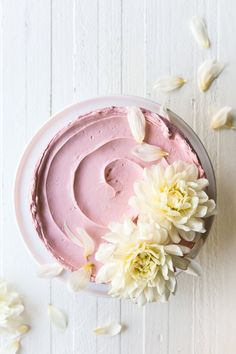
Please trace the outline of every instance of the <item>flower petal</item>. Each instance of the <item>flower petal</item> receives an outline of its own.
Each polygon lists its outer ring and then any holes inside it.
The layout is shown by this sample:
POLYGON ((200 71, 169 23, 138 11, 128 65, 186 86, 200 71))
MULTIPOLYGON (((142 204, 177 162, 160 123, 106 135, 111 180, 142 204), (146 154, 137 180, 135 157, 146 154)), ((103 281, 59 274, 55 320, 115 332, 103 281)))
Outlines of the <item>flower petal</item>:
POLYGON ((15 354, 19 351, 20 347, 20 340, 18 339, 13 341, 6 347, 2 348, 1 347, 0 354, 15 354))
POLYGON ((138 143, 142 143, 145 137, 145 131, 146 121, 144 116, 140 108, 136 107, 128 107, 128 114, 127 116, 130 129, 132 134, 134 138, 138 143))
POLYGON ((209 40, 207 31, 206 26, 202 18, 195 16, 191 19, 190 26, 190 28, 193 35, 196 40, 201 47, 208 48, 210 47, 210 42, 209 40))
POLYGON ((228 106, 224 106, 215 113, 212 118, 211 123, 211 128, 214 129, 218 129, 224 127, 229 127, 228 124, 232 126, 231 115, 232 107, 228 106))
POLYGON ((67 326, 67 318, 65 314, 59 309, 56 307, 52 305, 48 305, 48 314, 52 323, 58 328, 62 330, 65 330, 67 326))
POLYGON ((52 278, 57 276, 61 274, 64 268, 60 265, 58 263, 54 263, 52 264, 46 264, 39 266, 38 270, 37 271, 37 276, 41 278, 52 278))
POLYGON ((208 207, 206 208, 208 208, 206 216, 208 217, 214 215, 216 215, 217 214, 216 205, 215 201, 211 199, 209 200, 204 204, 208 207))
POLYGON ((18 335, 22 335, 28 332, 30 328, 30 326, 25 324, 20 325, 17 329, 16 334, 18 335))
POLYGON ((164 246, 165 251, 170 254, 178 256, 183 256, 183 253, 181 249, 178 245, 171 244, 171 245, 164 246))
POLYGON ((85 230, 81 228, 77 228, 77 230, 79 234, 80 240, 84 249, 84 254, 85 258, 86 258, 94 253, 95 248, 95 244, 92 238, 85 230))
POLYGON ((114 263, 106 263, 100 268, 96 276, 96 282, 97 284, 104 283, 111 281, 111 280, 113 276, 117 270, 117 265, 114 263))
POLYGON ((171 227, 171 229, 169 231, 169 235, 171 239, 174 243, 178 243, 182 240, 181 239, 177 230, 175 227, 171 227))
POLYGON ((76 236, 69 228, 65 222, 64 227, 64 231, 65 231, 68 238, 75 244, 80 247, 84 248, 84 257, 86 258, 94 253, 95 246, 94 242, 92 238, 84 229, 80 228, 78 228, 76 229, 78 233, 79 237, 76 236))
POLYGON ((163 157, 168 155, 168 153, 160 148, 160 147, 145 143, 138 145, 136 145, 132 151, 132 152, 135 156, 141 160, 146 162, 150 162, 159 160, 163 157))
POLYGON ((68 281, 67 285, 69 290, 72 292, 78 292, 84 289, 88 284, 90 280, 92 272, 92 269, 93 265, 91 264, 86 264, 78 270, 72 273, 69 278, 68 281))
POLYGON ((191 259, 189 264, 188 265, 187 270, 186 268, 185 273, 196 276, 200 276, 202 274, 202 270, 200 264, 196 261, 192 259, 191 259))
POLYGON ((104 243, 105 244, 100 244, 99 248, 95 255, 95 259, 100 262, 103 263, 104 263, 109 260, 115 248, 115 246, 114 244, 104 243))
POLYGON ((181 77, 177 76, 166 76, 168 77, 164 77, 158 80, 154 83, 154 89, 165 92, 169 92, 177 89, 183 86, 186 82, 186 80, 181 77))
POLYGON ((224 69, 224 65, 221 63, 213 59, 211 59, 203 62, 200 66, 198 70, 198 81, 199 89, 204 92, 208 90, 212 83, 224 69))
POLYGON ((114 336, 120 333, 122 328, 122 325, 118 323, 112 323, 105 326, 95 328, 93 331, 96 335, 101 335, 114 336))
POLYGON ((67 237, 75 244, 80 247, 83 247, 82 243, 77 237, 70 229, 67 225, 68 224, 64 223, 64 230, 66 234, 67 237))

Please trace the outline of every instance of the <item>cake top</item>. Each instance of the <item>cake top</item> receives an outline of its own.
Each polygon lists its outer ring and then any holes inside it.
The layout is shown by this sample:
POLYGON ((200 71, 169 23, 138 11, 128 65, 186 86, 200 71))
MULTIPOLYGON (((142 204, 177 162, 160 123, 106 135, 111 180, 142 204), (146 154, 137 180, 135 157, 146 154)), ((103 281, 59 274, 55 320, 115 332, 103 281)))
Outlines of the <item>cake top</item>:
MULTIPOLYGON (((103 237, 110 232, 108 228, 110 224, 117 225, 125 219, 132 229, 137 227, 139 219, 147 225, 147 215, 140 216, 139 193, 134 187, 136 181, 147 177, 147 171, 155 172, 153 168, 157 168, 164 171, 177 162, 182 162, 181 168, 175 165, 174 169, 183 169, 188 170, 188 166, 193 166, 195 172, 191 172, 197 179, 204 180, 204 172, 197 155, 188 141, 179 129, 168 120, 155 113, 144 109, 120 107, 108 107, 82 115, 56 134, 46 148, 38 162, 35 170, 31 192, 31 212, 37 233, 53 256, 69 270, 74 271, 85 265, 86 256, 82 247, 81 239, 89 243, 87 235, 90 235, 92 249, 89 255, 89 263, 93 264, 92 279, 97 275, 103 263, 99 256, 95 257, 96 252, 104 241, 103 237), (144 133, 139 142, 140 131, 144 133), (136 197, 131 198, 136 192, 136 197)), ((173 193, 169 202, 175 205, 178 194, 173 193)), ((183 228, 178 234, 180 238, 186 239, 183 234, 187 231, 183 228)))

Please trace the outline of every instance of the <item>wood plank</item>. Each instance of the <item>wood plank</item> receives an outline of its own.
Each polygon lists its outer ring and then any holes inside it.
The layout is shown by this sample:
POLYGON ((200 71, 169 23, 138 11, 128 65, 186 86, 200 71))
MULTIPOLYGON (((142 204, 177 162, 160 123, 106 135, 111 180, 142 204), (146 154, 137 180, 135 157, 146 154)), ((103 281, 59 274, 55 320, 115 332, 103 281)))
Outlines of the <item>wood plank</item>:
MULTIPOLYGON (((216 316, 217 308, 216 302, 217 296, 216 285, 218 281, 218 274, 217 270, 218 256, 217 254, 218 250, 218 235, 215 222, 214 226, 204 247, 200 254, 200 262, 203 269, 203 275, 199 279, 195 279, 194 297, 195 307, 194 334, 194 349, 196 353, 208 353, 212 354, 217 352, 216 341, 216 333, 217 327, 216 316)), ((195 91, 194 122, 195 129, 202 141, 209 154, 215 170, 217 169, 217 134, 211 130, 209 126, 210 120, 208 114, 208 109, 217 103, 217 92, 218 82, 216 81, 207 93, 200 93, 196 85, 195 91)), ((202 50, 196 46, 194 57, 194 65, 196 72, 199 65, 207 58, 216 58, 218 54, 217 51, 218 42, 217 13, 217 3, 213 0, 206 1, 196 1, 195 10, 196 14, 205 18, 211 42, 211 46, 209 50, 202 50)), ((194 81, 197 82, 197 76, 194 81)))
MULTIPOLYGON (((196 69, 191 64, 193 60, 195 48, 199 49, 197 44, 191 34, 189 27, 189 23, 194 13, 193 3, 185 0, 181 0, 178 6, 170 8, 170 45, 169 54, 170 66, 172 74, 180 75, 187 80, 187 84, 178 91, 172 93, 169 98, 170 108, 178 114, 191 126, 194 127, 194 112, 193 107, 194 97, 194 93, 196 82, 194 79, 196 69)), ((183 274, 178 277, 178 288, 176 296, 171 299, 169 306, 169 352, 184 353, 193 353, 194 343, 194 281, 193 277, 183 274)), ((168 51, 168 44, 165 49, 168 51)))
POLYGON ((122 10, 121 0, 112 1, 108 0, 99 1, 99 17, 98 21, 99 25, 98 46, 98 95, 107 95, 116 94, 121 92, 121 76, 122 72, 121 63, 122 56, 121 55, 121 42, 122 38, 121 27, 121 8, 122 10))
POLYGON ((48 34, 50 30, 50 3, 33 1, 29 2, 25 0, 18 2, 12 0, 3 2, 3 21, 2 25, 3 55, 3 103, 2 107, 3 123, 3 192, 3 227, 1 255, 3 266, 3 274, 10 282, 15 284, 16 289, 21 293, 25 301, 27 317, 32 329, 22 341, 24 354, 35 352, 35 348, 40 348, 43 353, 50 353, 50 325, 47 315, 47 305, 50 300, 50 283, 40 281, 35 275, 35 264, 24 247, 20 234, 16 226, 12 198, 12 193, 17 163, 24 146, 32 132, 40 122, 41 117, 47 117, 49 113, 50 81, 50 41, 48 34), (37 46, 34 45, 37 39, 37 46))
MULTIPOLYGON (((235 353, 236 341, 235 333, 236 329, 236 315, 235 300, 236 296, 235 275, 234 269, 235 265, 236 239, 235 240, 236 221, 235 217, 236 207, 236 190, 235 186, 236 166, 235 162, 236 140, 236 131, 223 130, 215 133, 218 140, 217 153, 218 153, 217 166, 218 198, 218 213, 216 226, 217 234, 217 238, 213 244, 212 251, 214 257, 211 261, 211 273, 209 274, 208 281, 211 287, 209 293, 212 311, 214 324, 209 320, 208 325, 214 340, 215 353, 219 354, 223 352, 231 354, 235 353)), ((217 12, 218 26, 218 35, 217 52, 219 59, 226 63, 225 70, 219 78, 216 87, 216 92, 217 104, 220 106, 229 105, 233 107, 235 116, 235 93, 234 86, 236 75, 236 61, 234 39, 234 35, 236 28, 236 24, 234 18, 234 14, 236 10, 236 5, 234 1, 227 0, 225 1, 219 0, 217 12)), ((212 149, 215 149, 213 140, 211 145, 212 149)))

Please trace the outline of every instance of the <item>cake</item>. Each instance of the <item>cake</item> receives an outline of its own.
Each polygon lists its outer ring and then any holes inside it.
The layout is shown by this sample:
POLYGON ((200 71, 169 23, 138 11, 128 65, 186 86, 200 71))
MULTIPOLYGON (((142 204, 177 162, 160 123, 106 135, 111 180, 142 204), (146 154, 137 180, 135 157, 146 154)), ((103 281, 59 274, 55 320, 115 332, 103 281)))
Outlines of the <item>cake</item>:
POLYGON ((78 228, 86 231, 93 240, 95 249, 93 254, 89 255, 89 262, 93 265, 92 280, 94 280, 102 265, 95 253, 104 242, 103 236, 108 232, 108 225, 112 223, 121 223, 127 217, 136 224, 138 216, 138 211, 129 201, 134 194, 134 182, 142 179, 144 169, 150 169, 154 165, 160 165, 164 169, 177 161, 181 161, 195 167, 199 179, 203 180, 205 175, 200 161, 191 144, 177 127, 169 120, 158 114, 142 108, 135 108, 145 119, 145 135, 143 144, 150 146, 157 146, 166 152, 165 156, 155 161, 145 161, 133 153, 137 142, 133 136, 128 117, 129 111, 126 107, 116 107, 112 106, 90 112, 78 117, 55 135, 43 152, 35 168, 30 196, 30 208, 36 231, 47 249, 68 271, 76 271, 85 264, 84 250, 68 236, 68 229, 71 234, 78 235, 78 228))

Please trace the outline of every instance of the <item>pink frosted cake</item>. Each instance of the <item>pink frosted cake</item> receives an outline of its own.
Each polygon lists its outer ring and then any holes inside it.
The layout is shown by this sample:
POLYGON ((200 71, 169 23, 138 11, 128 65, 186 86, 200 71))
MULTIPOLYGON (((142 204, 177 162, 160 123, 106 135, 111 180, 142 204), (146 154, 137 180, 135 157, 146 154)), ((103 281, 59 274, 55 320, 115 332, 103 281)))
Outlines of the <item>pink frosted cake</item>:
MULTIPOLYGON (((78 228, 85 230, 92 238, 95 246, 94 253, 89 256, 89 261, 93 266, 93 281, 102 264, 95 255, 101 243, 105 243, 103 237, 108 231, 108 227, 110 223, 122 222, 124 215, 136 223, 139 211, 128 201, 134 193, 134 184, 136 180, 142 180, 144 168, 150 169, 152 165, 160 165, 164 169, 177 161, 182 161, 196 168, 199 180, 204 180, 204 172, 196 153, 181 131, 167 119, 144 109, 140 109, 145 119, 145 133, 144 144, 152 146, 157 146, 167 153, 163 158, 150 161, 151 159, 140 159, 133 152, 137 142, 134 138, 127 116, 128 109, 124 107, 109 107, 94 111, 79 117, 63 129, 58 132, 45 149, 36 166, 32 184, 30 206, 34 224, 39 236, 47 248, 61 265, 73 272, 85 264, 84 249, 74 242, 65 231, 65 227, 76 235, 78 228)), ((184 232, 188 229, 180 228, 184 232)), ((196 226, 194 231, 198 231, 196 226)))

